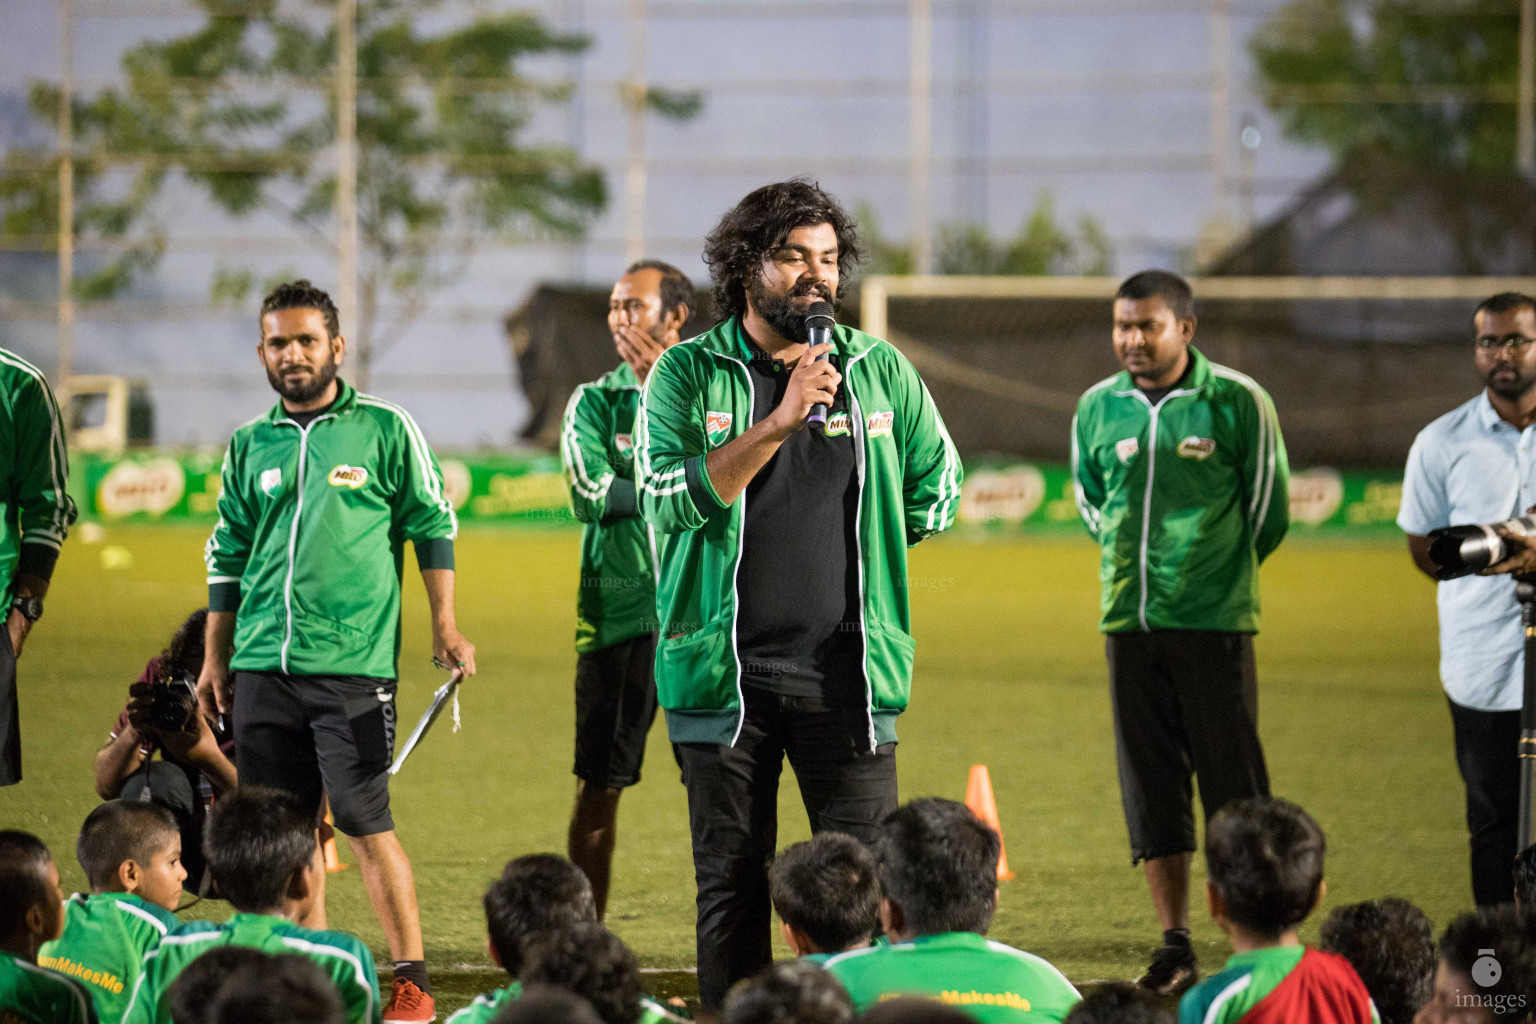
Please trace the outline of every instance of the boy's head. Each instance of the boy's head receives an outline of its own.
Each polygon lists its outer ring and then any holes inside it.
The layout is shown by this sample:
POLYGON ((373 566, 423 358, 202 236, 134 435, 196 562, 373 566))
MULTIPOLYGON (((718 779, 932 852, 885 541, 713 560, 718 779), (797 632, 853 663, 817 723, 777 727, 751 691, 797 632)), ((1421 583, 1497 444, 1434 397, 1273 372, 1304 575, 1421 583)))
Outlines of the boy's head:
POLYGON ((782 921, 785 940, 797 955, 839 952, 865 946, 880 927, 881 888, 874 856, 860 842, 845 834, 826 831, 807 841, 793 844, 778 855, 768 870, 771 900, 782 921))
POLYGON ((851 1024, 855 1017, 854 1007, 846 990, 836 977, 816 965, 801 960, 772 965, 757 976, 734 987, 725 1000, 719 1024, 851 1024))
POLYGON ((148 802, 113 800, 99 805, 84 820, 77 843, 77 856, 93 893, 115 892, 128 893, 172 911, 176 909, 187 873, 181 863, 181 835, 175 818, 167 809, 148 802))
POLYGON ((597 922, 596 907, 590 884, 585 874, 570 861, 554 854, 532 854, 516 858, 506 865, 500 877, 488 887, 484 900, 492 958, 513 978, 520 977, 528 947, 543 935, 575 924, 597 922))
POLYGON ((1436 953, 1432 923, 1424 913, 1405 899, 1385 898, 1335 908, 1320 927, 1319 948, 1341 955, 1350 962, 1368 989, 1383 1024, 1408 1024, 1431 995, 1436 965, 1436 953))
POLYGON ((34 960, 40 945, 61 936, 64 917, 58 871, 48 848, 40 839, 28 833, 15 830, 0 831, 0 950, 34 960))
POLYGON ((1211 915, 1224 930, 1238 929, 1260 940, 1276 940, 1301 923, 1316 906, 1324 893, 1323 879, 1325 836, 1315 820, 1297 805, 1283 799, 1258 797, 1239 800, 1228 804, 1210 820, 1206 834, 1207 884, 1211 915))
POLYGON ((1519 852, 1514 860, 1513 867, 1514 889, 1514 905, 1526 913, 1536 913, 1536 843, 1519 852))
POLYGON ((986 934, 996 907, 997 864, 1002 844, 996 832, 977 819, 962 803, 938 798, 922 798, 908 803, 885 817, 874 851, 885 896, 881 909, 883 929, 895 941, 923 935, 965 931, 986 934))
POLYGON ((525 984, 554 986, 565 989, 586 1000, 605 1024, 636 1024, 641 1014, 641 999, 644 993, 637 963, 632 953, 622 941, 595 922, 584 922, 541 936, 530 948, 521 978, 525 984))
POLYGON ((524 987, 520 996, 506 1005, 492 1020, 490 1024, 602 1024, 601 1019, 584 999, 566 990, 547 986, 524 987))
POLYGON ((208 867, 219 892, 237 911, 299 918, 306 914, 322 891, 319 884, 323 871, 315 820, 297 799, 282 791, 260 786, 242 786, 216 800, 204 828, 204 852, 208 867))
POLYGON ((178 974, 168 989, 167 998, 172 1024, 214 1024, 209 1012, 214 999, 224 984, 234 973, 248 965, 266 965, 272 958, 261 950, 245 946, 228 945, 215 947, 197 957, 178 974))
POLYGON ((1092 988, 1064 1019, 1062 1024, 1174 1024, 1174 1017, 1160 996, 1144 987, 1126 982, 1109 982, 1092 988))
POLYGON ((262 955, 263 963, 244 963, 223 981, 207 1008, 207 1024, 347 1024, 348 1018, 336 986, 312 960, 299 954, 262 955))
POLYGON ((1415 1024, 1496 1024, 1500 1021, 1528 1019, 1520 1011, 1530 1012, 1536 992, 1536 945, 1529 934, 1531 921, 1518 914, 1510 905, 1459 915, 1447 928, 1438 946, 1439 958, 1430 997, 1414 1018, 1415 1024))

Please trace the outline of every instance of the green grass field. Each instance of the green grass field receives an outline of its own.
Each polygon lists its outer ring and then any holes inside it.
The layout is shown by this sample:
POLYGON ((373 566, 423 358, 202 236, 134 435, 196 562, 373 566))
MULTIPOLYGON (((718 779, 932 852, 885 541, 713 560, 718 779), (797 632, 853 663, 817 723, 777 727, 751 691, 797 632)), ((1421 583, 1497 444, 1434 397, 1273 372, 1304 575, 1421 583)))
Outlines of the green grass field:
MULTIPOLYGON (((912 552, 911 576, 918 658, 912 708, 900 721, 901 795, 963 797, 969 766, 985 762, 992 772, 1014 881, 1005 883, 992 936, 1047 957, 1077 981, 1134 976, 1158 935, 1139 870, 1131 870, 1116 786, 1102 640, 1096 630, 1096 552, 1086 539, 1009 539, 950 536, 923 544, 912 552)), ((1289 542, 1264 568, 1265 632, 1258 638, 1261 726, 1275 790, 1312 810, 1329 834, 1327 906, 1390 894, 1411 897, 1441 925, 1470 902, 1460 784, 1454 766, 1449 718, 1437 677, 1433 587, 1412 569, 1400 541, 1289 542)), ((512 855, 561 849, 572 790, 572 633, 578 538, 574 531, 485 530, 467 532, 458 546, 460 627, 478 646, 481 675, 465 690, 463 732, 438 728, 394 785, 394 815, 415 867, 428 953, 439 979, 439 1007, 451 1010, 495 982, 486 954, 479 901, 484 885, 512 855)), ((83 884, 72 854, 77 825, 94 804, 90 762, 125 700, 126 688, 187 612, 203 602, 202 527, 111 527, 102 543, 70 540, 42 623, 20 666, 27 781, 0 793, 0 826, 36 830, 55 850, 67 887, 83 884)), ((625 797, 609 922, 649 968, 688 968, 693 962, 693 890, 684 794, 659 722, 652 734, 645 780, 625 797)), ((408 577, 400 717, 413 723, 435 686, 420 583, 408 577)), ((330 876, 330 921, 385 951, 355 869, 330 876)), ((809 834, 788 771, 781 794, 781 845, 809 834)), ((1207 968, 1226 956, 1225 942, 1197 905, 1193 930, 1207 968)))

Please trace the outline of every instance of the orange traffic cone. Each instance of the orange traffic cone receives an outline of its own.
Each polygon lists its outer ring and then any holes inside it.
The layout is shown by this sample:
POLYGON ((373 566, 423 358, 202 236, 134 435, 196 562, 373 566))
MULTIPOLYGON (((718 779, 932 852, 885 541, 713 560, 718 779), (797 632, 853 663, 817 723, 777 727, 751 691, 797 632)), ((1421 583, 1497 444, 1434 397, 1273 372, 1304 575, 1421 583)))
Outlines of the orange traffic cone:
POLYGON ((1000 840, 1000 854, 997 866, 997 876, 1000 881, 1015 879, 1015 874, 1009 870, 1005 847, 1002 843, 1002 832, 997 807, 988 769, 985 765, 978 764, 971 766, 965 804, 977 818, 997 832, 1000 840))
MULTIPOLYGON (((325 869, 328 873, 340 872, 347 869, 348 865, 340 862, 333 827, 331 837, 325 840, 322 850, 325 869)), ((325 815, 325 821, 333 826, 333 818, 328 808, 325 815)))

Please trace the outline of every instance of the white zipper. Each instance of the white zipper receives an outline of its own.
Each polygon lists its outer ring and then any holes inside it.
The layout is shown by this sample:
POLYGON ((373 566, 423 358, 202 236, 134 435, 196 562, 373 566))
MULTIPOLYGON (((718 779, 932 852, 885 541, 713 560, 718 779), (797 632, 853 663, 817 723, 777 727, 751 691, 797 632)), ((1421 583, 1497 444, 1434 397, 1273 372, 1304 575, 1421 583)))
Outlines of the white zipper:
POLYGON ((288 550, 288 572, 284 590, 285 608, 285 636, 280 651, 280 665, 283 674, 288 674, 288 652, 291 644, 293 624, 293 582, 299 522, 303 507, 305 466, 307 461, 307 435, 310 428, 325 419, 336 418, 333 412, 314 418, 308 425, 302 427, 292 419, 278 420, 278 425, 291 425, 300 430, 300 445, 296 485, 297 502, 291 526, 288 550))
MULTIPOLYGON (((737 527, 738 537, 738 550, 732 577, 732 613, 731 636, 732 650, 736 668, 736 688, 738 696, 738 724, 729 745, 734 747, 744 727, 745 719, 745 702, 742 684, 742 669, 737 632, 739 609, 738 579, 744 544, 745 507, 747 498, 745 486, 739 495, 740 509, 737 527)), ((748 391, 747 429, 752 426, 755 412, 755 391, 749 370, 743 362, 724 353, 713 353, 734 362, 740 367, 746 380, 748 391)), ((707 458, 703 468, 707 476, 707 458)))
POLYGON ((1139 388, 1131 392, 1149 407, 1150 415, 1147 482, 1145 486, 1140 551, 1140 588, 1138 618, 1144 632, 1151 632, 1146 616, 1148 597, 1148 561, 1152 497, 1155 475, 1155 457, 1158 441, 1158 414, 1162 405, 1170 398, 1198 393, 1199 388, 1170 391, 1154 405, 1139 388))
POLYGON ((844 384, 849 401, 855 445, 857 475, 859 483, 859 500, 856 505, 855 532, 855 551, 858 567, 860 636, 862 647, 861 666, 866 687, 866 706, 869 729, 870 753, 875 753, 877 741, 873 712, 873 692, 868 666, 868 642, 865 609, 865 584, 862 551, 861 517, 866 477, 867 439, 862 411, 852 387, 850 372, 853 365, 870 351, 866 350, 846 363, 843 369, 844 384))

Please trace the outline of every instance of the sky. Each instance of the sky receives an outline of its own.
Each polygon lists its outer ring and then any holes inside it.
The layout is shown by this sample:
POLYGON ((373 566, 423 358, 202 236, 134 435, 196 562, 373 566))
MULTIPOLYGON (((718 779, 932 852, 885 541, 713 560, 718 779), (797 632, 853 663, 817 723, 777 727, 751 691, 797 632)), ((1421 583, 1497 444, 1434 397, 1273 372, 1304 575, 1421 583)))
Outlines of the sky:
MULTIPOLYGON (((998 237, 1011 237, 1047 190, 1063 223, 1094 217, 1111 239, 1116 274, 1153 266, 1184 268, 1200 232, 1219 211, 1240 220, 1245 212, 1235 196, 1218 211, 1210 172, 1209 19, 1204 0, 932 0, 932 222, 981 221, 998 237)), ((868 205, 885 237, 903 238, 909 230, 908 4, 886 0, 649 0, 646 32, 647 76, 653 85, 704 92, 704 111, 688 122, 647 121, 646 250, 703 280, 701 237, 747 190, 797 173, 815 177, 849 207, 868 205)), ((529 139, 569 145, 606 172, 611 202, 580 246, 486 244, 380 363, 374 389, 411 407, 434 442, 452 447, 507 444, 526 413, 499 321, 541 281, 609 283, 624 267, 626 125, 618 86, 628 67, 627 0, 547 0, 537 5, 447 0, 424 28, 454 24, 481 11, 530 9, 593 40, 584 55, 528 67, 532 75, 576 82, 575 100, 535 117, 529 139)), ((160 212, 171 242, 159 269, 114 310, 82 311, 76 372, 138 373, 155 389, 159 438, 180 443, 213 444, 271 401, 246 345, 253 341, 249 310, 206 309, 212 269, 250 268, 258 278, 288 271, 333 286, 332 261, 274 215, 231 221, 190 189, 173 189, 160 212)), ((1254 93, 1246 42, 1280 0, 1235 0, 1232 19, 1233 86, 1226 145, 1233 173, 1240 169, 1241 125, 1255 123, 1262 142, 1252 156, 1256 215, 1264 220, 1328 166, 1325 154, 1286 142, 1254 93)), ((188 33, 202 22, 193 8, 176 0, 75 0, 75 68, 82 92, 121 81, 120 55, 140 40, 188 33)), ((59 16, 53 0, 0 0, 0 150, 48 136, 24 115, 27 84, 59 74, 59 16)), ((0 322, 0 342, 51 367, 55 328, 42 311, 16 314, 0 322)))

